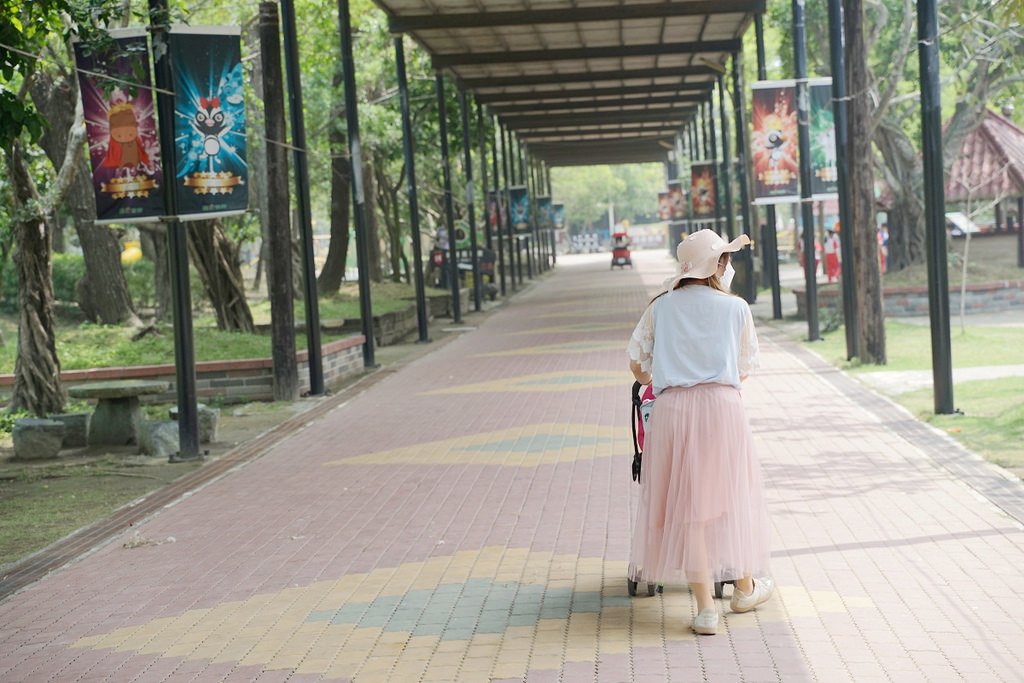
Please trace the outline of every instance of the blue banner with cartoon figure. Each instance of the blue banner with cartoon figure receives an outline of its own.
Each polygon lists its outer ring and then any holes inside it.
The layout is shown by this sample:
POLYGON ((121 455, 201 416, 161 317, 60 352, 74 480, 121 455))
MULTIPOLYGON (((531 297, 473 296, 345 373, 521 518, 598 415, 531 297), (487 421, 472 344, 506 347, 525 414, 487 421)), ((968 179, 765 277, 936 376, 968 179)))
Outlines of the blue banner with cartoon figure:
POLYGON ((550 196, 541 196, 537 198, 537 205, 539 228, 543 230, 550 230, 553 226, 552 202, 550 196))
POLYGON ((230 27, 189 27, 173 26, 168 41, 175 96, 174 146, 176 212, 181 220, 196 220, 244 212, 248 208, 245 113, 243 91, 244 76, 241 61, 239 29, 230 27))
POLYGON ((530 207, 527 186, 513 186, 509 188, 511 218, 511 222, 515 231, 525 233, 530 231, 530 207))
POLYGON ((556 202, 552 204, 552 217, 553 227, 557 230, 565 229, 565 213, 564 204, 560 202, 556 202))

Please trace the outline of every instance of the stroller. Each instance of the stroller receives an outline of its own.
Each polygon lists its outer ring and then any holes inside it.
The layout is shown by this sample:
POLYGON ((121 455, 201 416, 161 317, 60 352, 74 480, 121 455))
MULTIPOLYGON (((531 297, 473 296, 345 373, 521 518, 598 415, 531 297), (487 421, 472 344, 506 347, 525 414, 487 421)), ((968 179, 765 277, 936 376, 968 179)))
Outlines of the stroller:
MULTIPOLYGON (((641 395, 642 386, 639 382, 634 382, 632 389, 632 410, 631 423, 634 447, 634 456, 632 466, 632 477, 635 482, 640 483, 640 475, 642 467, 642 461, 645 431, 649 420, 654 401, 653 388, 649 384, 641 395)), ((735 581, 716 581, 714 585, 714 598, 723 598, 723 588, 725 584, 735 585, 735 581)), ((647 583, 647 590, 648 597, 664 591, 664 584, 647 583)), ((638 583, 627 577, 628 594, 636 597, 638 589, 638 583)))
POLYGON ((628 264, 632 269, 631 254, 629 248, 631 241, 625 232, 612 234, 612 255, 611 268, 618 266, 623 268, 628 264))
MULTIPOLYGON (((650 410, 653 405, 653 391, 651 386, 647 387, 641 397, 641 390, 644 386, 635 381, 632 388, 632 412, 631 423, 634 448, 634 455, 632 465, 632 479, 639 484, 642 464, 642 452, 644 440, 645 426, 650 416, 650 410)), ((648 597, 663 592, 663 584, 647 583, 647 590, 648 597)), ((638 583, 627 577, 628 595, 637 596, 638 583)))

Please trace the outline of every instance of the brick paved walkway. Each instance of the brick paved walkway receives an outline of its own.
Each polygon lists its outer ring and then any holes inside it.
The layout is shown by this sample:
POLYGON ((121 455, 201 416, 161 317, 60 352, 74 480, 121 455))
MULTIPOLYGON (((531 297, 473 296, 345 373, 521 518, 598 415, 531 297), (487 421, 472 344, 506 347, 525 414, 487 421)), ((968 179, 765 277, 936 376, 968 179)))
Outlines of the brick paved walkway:
POLYGON ((687 628, 695 607, 686 586, 668 585, 663 595, 628 597, 625 576, 636 487, 630 479, 629 377, 623 347, 641 310, 670 265, 662 253, 634 252, 635 270, 608 272, 608 255, 568 257, 472 330, 424 355, 328 411, 248 464, 182 498, 82 559, 0 603, 0 681, 528 681, 1023 681, 1024 486, 764 325, 761 329, 763 370, 743 390, 769 485, 777 597, 755 612, 725 615, 719 636, 696 638, 687 628))

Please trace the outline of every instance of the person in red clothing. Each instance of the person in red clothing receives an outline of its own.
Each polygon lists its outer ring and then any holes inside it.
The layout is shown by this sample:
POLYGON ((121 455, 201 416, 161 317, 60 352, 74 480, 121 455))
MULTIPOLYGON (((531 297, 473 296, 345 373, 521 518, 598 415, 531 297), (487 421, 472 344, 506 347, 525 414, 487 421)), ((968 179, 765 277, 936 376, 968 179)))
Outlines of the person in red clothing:
POLYGON ((827 278, 830 283, 839 278, 841 268, 840 263, 840 242, 838 234, 835 229, 830 229, 825 240, 824 247, 824 252, 826 264, 826 270, 827 278))

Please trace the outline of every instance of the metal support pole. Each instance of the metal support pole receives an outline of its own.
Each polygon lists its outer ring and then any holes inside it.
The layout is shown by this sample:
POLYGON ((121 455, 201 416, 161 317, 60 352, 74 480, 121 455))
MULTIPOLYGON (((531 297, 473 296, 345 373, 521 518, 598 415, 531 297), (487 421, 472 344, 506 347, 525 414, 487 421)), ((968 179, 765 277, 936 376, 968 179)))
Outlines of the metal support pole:
POLYGON ((445 215, 449 246, 449 273, 452 298, 453 323, 461 323, 461 318, 459 284, 459 275, 457 265, 457 253, 454 226, 454 216, 448 143, 446 107, 444 91, 444 77, 439 71, 435 77, 442 158, 443 184, 445 215))
MULTIPOLYGON (((507 196, 507 220, 510 250, 509 254, 510 268, 512 273, 513 289, 516 290, 515 283, 518 274, 518 284, 523 285, 522 257, 518 237, 513 233, 510 187, 509 181, 515 176, 509 176, 509 170, 507 167, 505 176, 507 196)), ((508 161, 514 170, 514 155, 512 151, 512 135, 510 130, 506 128, 505 132, 507 139, 508 161)))
POLYGON ((840 251, 843 262, 840 275, 847 353, 847 360, 859 356, 859 327, 857 297, 854 268, 853 228, 850 210, 848 127, 846 99, 847 92, 845 68, 843 20, 842 15, 842 0, 828 0, 833 107, 835 134, 840 231, 840 251), (843 227, 847 233, 842 234, 843 227))
POLYGON ((498 132, 500 140, 502 164, 502 175, 504 183, 503 199, 505 210, 505 218, 503 228, 506 232, 504 239, 508 239, 508 268, 511 291, 516 291, 516 283, 514 263, 514 240, 511 222, 509 156, 509 152, 507 140, 507 131, 499 123, 498 132))
POLYGON ((727 240, 731 241, 735 235, 735 215, 733 199, 733 169, 731 143, 729 135, 728 109, 725 91, 724 74, 719 74, 718 79, 719 105, 721 133, 722 139, 722 160, 720 174, 723 186, 722 199, 725 205, 725 223, 727 240))
POLYGON ((811 197, 810 141, 809 130, 809 86, 807 82, 805 17, 804 9, 806 0, 793 0, 793 32, 798 124, 799 166, 804 254, 804 261, 806 314, 808 323, 808 341, 820 340, 816 278, 816 254, 814 246, 814 218, 811 197))
POLYGON ((932 354, 934 406, 936 415, 954 413, 950 334, 949 325, 949 303, 944 190, 938 24, 936 0, 917 0, 918 26, 918 45, 921 98, 924 197, 926 224, 926 245, 932 354))
POLYGON ((480 156, 481 180, 480 184, 483 196, 484 212, 485 242, 487 250, 493 250, 493 239, 490 223, 488 185, 486 130, 484 125, 483 106, 478 100, 476 104, 478 142, 480 156))
POLYGON ((178 418, 179 452, 169 457, 170 462, 191 461, 202 457, 199 450, 197 398, 186 226, 177 220, 174 157, 174 117, 173 80, 167 51, 168 21, 166 0, 150 0, 151 24, 150 28, 154 45, 154 82, 157 89, 158 131, 162 153, 161 162, 164 181, 164 193, 169 266, 172 288, 172 301, 178 418))
POLYGON ((305 301, 305 317, 310 395, 324 395, 324 383, 318 301, 314 255, 309 181, 300 66, 294 4, 294 0, 281 0, 281 19, 284 44, 285 65, 288 81, 289 111, 292 130, 293 158, 297 198, 298 227, 301 239, 303 272, 303 290, 305 301))
MULTIPOLYGON (((506 206, 500 189, 499 168, 498 164, 499 146, 503 149, 503 145, 495 141, 492 162, 492 166, 494 181, 494 193, 496 217, 496 223, 495 228, 497 232, 495 236, 497 248, 496 266, 499 270, 500 288, 501 297, 506 297, 506 268, 504 256, 504 239, 502 235, 502 207, 506 206)), ((494 118, 490 117, 494 130, 494 134, 503 140, 500 125, 494 125, 494 118)))
POLYGON ((480 277, 479 258, 475 217, 475 202, 472 169, 472 160, 467 98, 465 92, 460 90, 459 95, 465 168, 467 213, 470 235, 471 263, 474 283, 473 287, 474 311, 480 311, 482 295, 480 277))
MULTIPOLYGON (((776 208, 774 204, 770 204, 766 207, 766 228, 762 241, 763 270, 767 273, 772 294, 773 319, 778 320, 783 318, 780 281, 778 261, 777 224, 776 208)), ((757 56, 758 63, 757 67, 759 80, 766 80, 766 65, 764 41, 763 18, 762 14, 755 14, 755 20, 757 56)))
POLYGON ((422 261, 422 252, 415 167, 415 156, 413 142, 413 134, 410 117, 410 107, 403 39, 399 34, 394 39, 396 58, 396 69, 398 81, 406 174, 406 189, 409 203, 410 219, 410 226, 414 264, 414 281, 417 307, 418 341, 422 343, 430 341, 428 330, 428 317, 422 261))
POLYGON ((710 159, 714 173, 715 182, 714 231, 720 234, 722 222, 722 200, 724 183, 722 178, 721 169, 718 159, 718 143, 714 123, 714 97, 713 92, 709 94, 706 123, 710 148, 710 159))
MULTIPOLYGON (((747 163, 748 151, 748 134, 743 96, 745 89, 742 73, 742 52, 733 53, 732 63, 733 103, 737 144, 737 163, 742 221, 743 227, 742 232, 750 237, 752 241, 757 240, 760 248, 764 248, 758 232, 754 230, 749 185, 749 168, 747 163)), ((757 289, 755 280, 754 255, 751 245, 742 248, 749 272, 744 287, 744 299, 750 304, 756 303, 757 289)))
POLYGON ((359 133, 356 92, 349 6, 348 0, 338 0, 339 22, 346 115, 346 124, 352 176, 353 210, 356 244, 361 321, 365 341, 363 349, 364 367, 369 368, 376 367, 374 348, 374 332, 370 284, 370 273, 366 216, 361 157, 361 145, 359 133))

